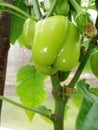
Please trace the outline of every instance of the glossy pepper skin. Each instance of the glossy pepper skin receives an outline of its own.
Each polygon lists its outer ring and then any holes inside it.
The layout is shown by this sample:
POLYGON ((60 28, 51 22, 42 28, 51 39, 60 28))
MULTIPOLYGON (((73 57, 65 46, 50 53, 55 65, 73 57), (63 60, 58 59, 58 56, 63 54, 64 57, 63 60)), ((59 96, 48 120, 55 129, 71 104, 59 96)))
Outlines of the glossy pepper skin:
POLYGON ((69 22, 67 18, 63 16, 53 16, 46 19, 40 21, 36 23, 36 26, 34 40, 32 47, 32 50, 33 60, 35 64, 36 69, 41 72, 47 75, 50 75, 54 73, 58 70, 63 71, 69 71, 73 69, 77 64, 79 59, 80 53, 80 42, 79 44, 80 39, 80 35, 77 29, 73 23, 69 22))
MULTIPOLYGON (((67 15, 69 11, 69 5, 68 0, 58 0, 58 2, 56 6, 55 13, 58 15, 62 15, 67 16, 67 15)), ((52 5, 54 0, 45 0, 44 4, 45 2, 45 8, 48 12, 49 10, 50 9, 52 5)))
POLYGON ((92 54, 90 58, 90 61, 91 69, 94 75, 98 78, 98 50, 97 50, 93 53, 92 54))
POLYGON ((25 46, 29 49, 33 48, 32 47, 33 39, 34 39, 35 29, 35 25, 36 25, 35 21, 34 21, 30 18, 26 19, 26 20, 23 26, 23 28, 22 37, 24 46, 25 46))

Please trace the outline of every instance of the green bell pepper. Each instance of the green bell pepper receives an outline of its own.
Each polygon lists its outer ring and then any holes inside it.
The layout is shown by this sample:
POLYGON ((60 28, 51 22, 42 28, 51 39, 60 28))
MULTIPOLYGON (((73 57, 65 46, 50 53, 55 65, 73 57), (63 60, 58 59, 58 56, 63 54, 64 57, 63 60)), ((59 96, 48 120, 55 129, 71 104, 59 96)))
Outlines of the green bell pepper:
POLYGON ((35 21, 30 18, 28 18, 25 22, 23 26, 23 28, 22 37, 24 46, 25 46, 29 49, 33 48, 32 47, 32 43, 33 41, 32 40, 34 39, 35 29, 35 23, 36 25, 35 21))
POLYGON ((94 75, 98 78, 98 50, 94 51, 96 52, 93 52, 90 58, 90 61, 91 69, 94 75))
POLYGON ((80 34, 76 26, 67 19, 66 17, 62 16, 53 16, 42 20, 41 20, 36 23, 35 32, 34 38, 32 46, 32 55, 35 66, 37 70, 44 74, 49 75, 54 74, 57 70, 62 71, 69 71, 73 69, 78 63, 80 54, 80 34))
MULTIPOLYGON (((55 13, 58 15, 62 15, 67 16, 67 15, 69 11, 69 5, 68 0, 58 0, 58 1, 57 5, 55 9, 55 13)), ((45 8, 48 12, 49 11, 52 5, 54 0, 46 0, 44 1, 45 7, 45 8)))

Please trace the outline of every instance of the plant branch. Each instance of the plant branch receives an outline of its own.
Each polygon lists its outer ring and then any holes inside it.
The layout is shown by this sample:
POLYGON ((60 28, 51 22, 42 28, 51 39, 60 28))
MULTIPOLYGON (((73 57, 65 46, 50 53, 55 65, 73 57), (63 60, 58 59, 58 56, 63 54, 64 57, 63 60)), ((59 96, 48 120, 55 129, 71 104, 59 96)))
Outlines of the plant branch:
POLYGON ((76 1, 77 0, 69 0, 72 5, 77 13, 82 13, 83 11, 81 7, 76 1))
POLYGON ((54 125, 54 130, 64 130, 64 118, 65 106, 67 102, 67 97, 64 96, 64 91, 61 90, 64 88, 61 87, 60 83, 57 72, 56 74, 55 74, 51 76, 52 88, 52 93, 54 98, 55 106, 54 114, 53 114, 52 118, 54 125))
POLYGON ((96 21, 95 25, 98 31, 98 0, 95 0, 96 9, 97 13, 96 21))
POLYGON ((47 114, 38 110, 37 109, 37 108, 34 109, 23 105, 16 102, 6 97, 0 95, 0 99, 8 102, 14 105, 23 109, 28 110, 28 111, 37 113, 45 117, 46 117, 51 120, 51 116, 50 116, 47 114))
POLYGON ((68 86, 68 87, 73 88, 78 80, 86 64, 89 57, 92 52, 92 51, 96 46, 98 44, 96 39, 92 39, 90 42, 86 53, 79 66, 74 76, 68 86))
POLYGON ((53 75, 51 75, 50 79, 51 77, 51 79, 53 90, 57 90, 61 88, 58 75, 57 73, 53 75))
POLYGON ((53 119, 54 126, 54 130, 64 130, 64 116, 65 110, 65 106, 67 102, 67 98, 66 100, 64 100, 61 98, 55 98, 55 109, 53 119))
POLYGON ((25 20, 27 18, 18 13, 11 10, 5 9, 1 8, 3 9, 0 9, 1 12, 5 12, 18 16, 16 17, 20 17, 20 18, 25 20))
POLYGON ((38 20, 34 17, 32 16, 31 16, 27 13, 19 8, 13 5, 6 2, 1 2, 0 0, 0 6, 3 6, 8 7, 18 12, 27 18, 31 18, 36 21, 38 20))
POLYGON ((38 19, 40 19, 42 17, 41 10, 40 9, 38 0, 31 0, 33 1, 34 11, 37 18, 38 19))
POLYGON ((96 11, 97 10, 98 12, 98 0, 95 0, 96 11))
POLYGON ((46 17, 48 17, 52 16, 55 10, 58 0, 54 0, 49 12, 48 13, 46 17))

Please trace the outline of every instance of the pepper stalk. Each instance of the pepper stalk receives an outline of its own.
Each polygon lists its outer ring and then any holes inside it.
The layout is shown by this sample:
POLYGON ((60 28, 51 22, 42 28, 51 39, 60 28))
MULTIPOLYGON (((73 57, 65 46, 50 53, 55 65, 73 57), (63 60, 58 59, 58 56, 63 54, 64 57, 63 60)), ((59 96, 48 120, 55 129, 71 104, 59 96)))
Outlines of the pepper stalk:
POLYGON ((52 88, 52 92, 54 99, 55 105, 54 114, 52 115, 52 119, 54 127, 54 130, 64 130, 64 115, 65 109, 68 99, 67 95, 66 97, 65 94, 64 87, 65 86, 61 87, 59 80, 58 74, 57 73, 53 75, 49 78, 51 78, 52 88))

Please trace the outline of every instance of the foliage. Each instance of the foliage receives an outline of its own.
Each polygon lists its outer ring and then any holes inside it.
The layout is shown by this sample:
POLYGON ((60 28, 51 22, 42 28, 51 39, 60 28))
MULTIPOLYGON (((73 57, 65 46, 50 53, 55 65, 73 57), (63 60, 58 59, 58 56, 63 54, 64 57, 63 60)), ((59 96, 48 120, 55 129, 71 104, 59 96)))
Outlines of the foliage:
MULTIPOLYGON (((25 20, 25 18, 22 19, 22 18, 15 15, 12 15, 11 28, 10 41, 13 45, 18 38, 22 32, 22 27, 25 20)), ((18 0, 14 2, 14 5, 19 8, 25 11, 27 11, 25 3, 24 4, 22 0, 18 0)))
POLYGON ((92 129, 96 130, 98 129, 98 125, 97 121, 98 117, 97 109, 98 105, 98 97, 95 95, 89 92, 88 89, 89 86, 86 82, 85 84, 85 80, 80 81, 78 83, 78 87, 83 94, 83 99, 80 111, 77 118, 76 125, 76 130, 85 130, 83 129, 88 130, 92 130, 92 129))
MULTIPOLYGON (((45 77, 46 76, 42 75, 36 71, 33 65, 26 65, 21 68, 19 70, 17 74, 16 87, 16 91, 19 96, 21 101, 23 105, 28 106, 32 108, 35 108, 41 105, 45 98, 46 92, 44 88, 44 81, 45 77)), ((28 111, 26 111, 27 114, 30 120, 32 120, 34 114, 32 111, 32 113, 28 111)))
MULTIPOLYGON (((20 45, 24 45, 32 54, 32 66, 30 62, 30 64, 26 65, 19 69, 17 73, 16 82, 16 91, 19 97, 22 104, 21 105, 5 97, 0 96, 0 99, 5 100, 24 109, 25 109, 27 115, 30 121, 32 120, 36 112, 37 113, 50 120, 51 120, 54 126, 54 130, 64 130, 64 116, 70 108, 67 103, 70 99, 73 103, 79 110, 78 116, 76 120, 76 130, 98 130, 98 122, 97 124, 98 116, 97 112, 98 102, 98 88, 92 88, 92 86, 86 83, 86 79, 78 81, 82 73, 83 72, 88 70, 91 71, 90 65, 89 60, 90 62, 90 56, 94 51, 98 50, 98 0, 87 0, 87 4, 85 5, 83 0, 63 0, 65 6, 62 6, 61 0, 14 0, 12 4, 0 0, 0 12, 7 12, 12 14, 10 41, 14 45, 17 39, 20 45), (55 104, 53 112, 45 106, 43 105, 46 95, 45 85, 44 81, 48 77, 41 73, 43 73, 46 67, 50 73, 50 68, 53 68, 54 63, 56 60, 56 56, 54 55, 54 59, 53 63, 52 63, 47 66, 47 62, 50 60, 51 52, 53 52, 56 47, 51 47, 51 50, 46 59, 41 57, 42 51, 40 49, 43 45, 47 45, 47 42, 49 42, 48 46, 54 45, 52 40, 56 39, 57 35, 57 31, 53 35, 50 30, 54 28, 52 21, 50 26, 45 26, 45 18, 47 22, 48 17, 56 16, 58 14, 66 18, 71 22, 67 23, 73 24, 81 36, 79 40, 80 48, 79 46, 80 52, 80 57, 78 63, 75 67, 77 68, 76 71, 69 70, 65 71, 59 70, 56 69, 52 75, 51 73, 50 79, 52 86, 52 93, 55 104), (36 69, 37 67, 33 65, 33 61, 35 61, 38 59, 43 63, 39 63, 40 69, 43 71, 38 72, 36 69), (87 11, 92 8, 92 11, 96 11, 97 16, 94 21, 91 17, 92 15, 87 11), (73 76, 68 84, 64 81, 68 79, 72 73, 73 72, 73 76), (37 43, 36 41, 40 42, 39 43, 35 51, 34 47, 37 43), (40 55, 34 57, 37 51, 40 52, 40 55), (47 40, 47 38, 51 33, 51 37, 47 40), (65 9, 66 2, 68 7, 65 9), (26 25, 24 23, 27 19, 26 25), (49 31, 49 33, 47 36, 47 31, 49 31), (44 27, 46 31, 44 33, 44 27), (62 86, 62 80, 64 84, 62 86), (31 35, 32 31, 34 33, 31 35), (48 9, 45 7, 49 7, 48 9), (44 69, 43 67, 44 64, 44 69)), ((71 55, 68 53, 68 59, 72 59, 70 62, 71 64, 73 62, 73 55, 76 53, 72 50, 75 48, 70 49, 67 45, 66 52, 70 52, 71 50, 71 55)), ((71 37, 71 31, 65 38, 65 41, 70 41, 69 44, 71 44, 73 40, 71 37)), ((58 58, 63 51, 63 44, 56 51, 58 58), (61 48, 62 48, 60 55, 58 52, 61 48)), ((61 36, 64 34, 65 37, 65 32, 58 35, 61 36)), ((60 41, 65 42, 61 37, 60 41)), ((57 24, 56 27, 58 30, 59 26, 57 24)), ((94 65, 97 62, 94 59, 94 65)), ((72 30, 73 34, 75 32, 72 30)), ((94 71, 95 69, 93 65, 94 71)))

